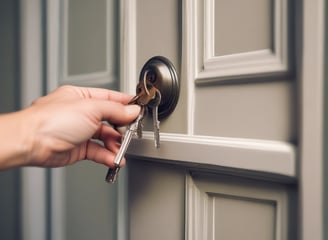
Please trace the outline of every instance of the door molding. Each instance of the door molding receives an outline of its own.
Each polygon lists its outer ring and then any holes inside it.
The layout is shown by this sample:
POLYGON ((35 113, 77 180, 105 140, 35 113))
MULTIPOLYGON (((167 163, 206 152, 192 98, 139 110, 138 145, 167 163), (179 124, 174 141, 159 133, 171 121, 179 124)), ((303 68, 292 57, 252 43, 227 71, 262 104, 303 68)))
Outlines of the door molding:
MULTIPOLYGON (((137 35, 137 28, 136 24, 137 18, 137 4, 136 0, 123 0, 119 1, 120 17, 120 87, 120 91, 131 94, 135 94, 135 82, 130 79, 137 79, 137 63, 136 58, 137 51, 136 47, 137 35)), ((117 239, 124 240, 130 239, 129 233, 128 192, 128 165, 123 169, 122 169, 118 177, 117 196, 117 223, 116 227, 117 233, 117 239)))
POLYGON ((265 183, 256 181, 242 179, 236 180, 236 177, 232 180, 225 176, 221 176, 219 180, 211 179, 210 176, 203 175, 197 176, 195 179, 192 175, 186 174, 186 240, 211 239, 215 239, 215 221, 226 216, 215 215, 215 208, 220 207, 215 205, 215 199, 235 200, 239 202, 249 203, 260 206, 263 205, 272 209, 273 211, 274 223, 272 227, 272 239, 281 240, 287 240, 288 233, 287 222, 288 202, 287 191, 282 185, 265 183))
POLYGON ((120 3, 120 57, 120 90, 127 93, 131 94, 135 94, 136 89, 135 82, 130 79, 138 79, 137 72, 137 56, 136 58, 137 51, 136 47, 137 37, 137 28, 136 24, 137 18, 137 5, 136 0, 121 0, 120 3))
POLYGON ((300 185, 299 191, 300 205, 300 226, 299 228, 300 234, 299 238, 304 240, 311 239, 315 239, 322 240, 327 238, 324 235, 324 230, 327 226, 324 226, 324 213, 327 212, 323 202, 327 182, 324 182, 324 164, 326 160, 323 154, 324 147, 324 128, 328 126, 323 122, 324 104, 324 86, 325 79, 324 74, 325 58, 324 60, 325 46, 325 13, 327 13, 325 0, 304 0, 302 6, 302 41, 302 68, 300 73, 301 87, 300 93, 301 97, 301 118, 302 120, 300 130, 300 185))
POLYGON ((134 156, 143 157, 141 156, 169 161, 173 160, 180 163, 199 164, 199 160, 202 159, 201 165, 207 166, 226 167, 249 171, 262 172, 262 174, 274 174, 295 179, 297 177, 296 160, 296 156, 297 150, 294 145, 285 142, 262 140, 201 136, 192 136, 180 134, 161 133, 161 148, 154 148, 153 132, 143 132, 143 139, 133 139, 128 149, 128 153, 134 156))
POLYGON ((82 86, 94 86, 99 85, 113 86, 118 80, 117 73, 113 72, 113 63, 110 58, 113 54, 110 44, 112 44, 111 37, 111 33, 115 32, 109 18, 110 14, 111 0, 106 0, 106 13, 107 17, 106 22, 106 36, 107 40, 106 43, 107 48, 106 53, 106 70, 99 72, 93 72, 76 75, 68 75, 67 63, 68 55, 68 0, 63 0, 57 1, 47 0, 47 59, 48 63, 47 86, 48 93, 60 85, 65 84, 72 84, 82 86))
MULTIPOLYGON (((31 104, 33 100, 43 95, 43 83, 42 74, 43 70, 42 57, 42 4, 41 0, 20 0, 20 46, 21 60, 20 64, 21 70, 20 74, 21 78, 21 107, 25 107, 31 104)), ((46 211, 46 170, 41 168, 31 167, 24 167, 22 170, 21 188, 22 194, 21 204, 22 224, 22 238, 25 240, 39 240, 46 239, 47 224, 46 211)))
POLYGON ((61 74, 60 82, 63 84, 68 83, 68 84, 89 85, 93 85, 112 84, 116 82, 117 78, 116 74, 112 71, 112 64, 113 64, 110 60, 110 56, 114 56, 111 48, 112 40, 111 34, 114 32, 111 19, 110 18, 111 14, 110 9, 111 0, 106 0, 106 64, 106 68, 104 71, 88 73, 87 74, 71 75, 68 74, 68 17, 69 6, 68 0, 61 0, 62 6, 61 5, 62 14, 59 13, 58 16, 61 15, 60 22, 59 28, 60 26, 59 37, 59 49, 57 46, 57 50, 60 49, 62 53, 58 56, 62 58, 58 61, 61 65, 59 69, 61 74))
POLYGON ((186 42, 189 46, 187 49, 187 54, 193 61, 191 68, 195 70, 194 77, 196 84, 210 84, 237 79, 244 81, 250 78, 277 75, 287 75, 289 70, 288 27, 288 0, 274 0, 272 8, 273 15, 271 20, 273 28, 272 35, 273 49, 264 49, 253 51, 220 56, 215 56, 214 44, 215 38, 214 34, 215 22, 215 0, 193 0, 191 1, 184 1, 185 8, 186 42))

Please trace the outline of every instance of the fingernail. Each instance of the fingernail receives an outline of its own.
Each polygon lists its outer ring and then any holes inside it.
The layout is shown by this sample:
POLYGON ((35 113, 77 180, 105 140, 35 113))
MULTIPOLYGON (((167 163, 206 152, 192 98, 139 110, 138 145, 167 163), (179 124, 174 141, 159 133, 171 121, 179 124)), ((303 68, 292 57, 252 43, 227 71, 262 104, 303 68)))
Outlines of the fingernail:
POLYGON ((127 105, 126 108, 126 110, 129 115, 136 116, 139 114, 140 110, 140 106, 136 105, 127 105))

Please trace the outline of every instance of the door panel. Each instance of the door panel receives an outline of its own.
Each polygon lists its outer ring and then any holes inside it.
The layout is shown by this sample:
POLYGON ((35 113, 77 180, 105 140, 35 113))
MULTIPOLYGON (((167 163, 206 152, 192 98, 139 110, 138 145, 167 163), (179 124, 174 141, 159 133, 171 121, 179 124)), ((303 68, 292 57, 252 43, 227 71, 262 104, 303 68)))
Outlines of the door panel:
POLYGON ((118 86, 119 62, 119 30, 118 1, 99 0, 91 2, 89 1, 63 0, 57 4, 57 11, 51 10, 54 16, 50 21, 48 32, 54 35, 49 41, 49 45, 56 48, 59 53, 50 55, 50 61, 55 63, 50 65, 51 69, 57 72, 58 76, 51 76, 49 81, 54 87, 59 84, 68 84, 92 86, 98 86, 102 85, 113 88, 118 86))
MULTIPOLYGON (((136 12, 136 31, 137 35, 136 46, 137 77, 141 69, 147 60, 154 56, 162 55, 170 59, 176 68, 178 75, 181 75, 181 44, 182 40, 181 23, 182 19, 181 10, 182 2, 174 0, 162 1, 142 0, 144 1, 137 1, 136 12)), ((162 120, 161 127, 161 132, 180 133, 186 133, 187 129, 187 125, 185 124, 187 121, 187 111, 183 104, 187 101, 186 90, 187 83, 185 79, 180 79, 181 89, 179 102, 176 109, 170 117, 162 120)), ((152 125, 148 117, 148 123, 144 125, 146 130, 152 130, 152 125)), ((131 81, 137 83, 138 79, 131 81)))
POLYGON ((261 239, 274 240, 275 236, 275 230, 274 228, 276 220, 275 215, 275 208, 274 203, 268 202, 261 202, 251 201, 247 199, 229 198, 218 196, 213 196, 211 199, 215 208, 213 213, 214 217, 213 221, 215 224, 213 225, 214 233, 214 239, 261 239), (234 230, 238 228, 238 232, 234 230), (243 214, 239 213, 243 212, 243 214))
POLYGON ((116 239, 116 224, 115 226, 117 210, 113 206, 117 205, 116 198, 117 190, 116 186, 108 186, 103 180, 105 172, 105 168, 101 165, 97 165, 93 162, 85 161, 85 162, 72 166, 68 167, 65 172, 64 179, 65 186, 63 188, 65 197, 63 206, 64 213, 65 233, 64 235, 65 239, 91 239, 97 236, 106 239, 116 239))
POLYGON ((185 221, 184 217, 185 193, 185 170, 178 166, 170 164, 170 165, 130 159, 128 167, 128 189, 129 201, 128 199, 129 219, 129 228, 130 240, 154 239, 163 240, 169 239, 172 240, 180 240, 184 238, 184 227, 185 221))
POLYGON ((94 72, 105 72, 107 68, 108 48, 107 41, 109 40, 106 34, 108 34, 107 27, 109 23, 107 17, 109 17, 107 13, 107 2, 104 0, 95 2, 70 0, 67 4, 67 40, 67 76, 86 74, 94 72))
MULTIPOLYGON (((195 113, 194 128, 194 134, 214 136, 261 139, 284 141, 290 141, 295 139, 295 130, 297 126, 296 111, 296 83, 291 63, 294 62, 293 55, 293 44, 289 44, 293 37, 294 29, 287 29, 293 22, 293 13, 290 9, 290 1, 261 1, 255 0, 243 1, 210 0, 206 1, 195 1, 194 9, 200 15, 194 19, 205 26, 192 28, 197 35, 193 37, 200 43, 194 45, 199 48, 194 52, 199 55, 199 73, 194 75, 194 80, 196 81, 194 97, 195 104, 194 109, 195 113), (268 53, 267 57, 261 56, 260 51, 265 55, 264 50, 268 53), (277 66, 275 60, 280 61, 281 67, 277 66)), ((191 12, 189 17, 193 18, 191 12)))
POLYGON ((295 222, 295 218, 292 214, 293 209, 297 209, 297 205, 292 201, 294 192, 293 188, 277 183, 273 183, 232 176, 221 174, 220 176, 211 174, 193 172, 186 177, 186 186, 187 190, 186 199, 187 211, 186 216, 190 216, 187 221, 187 239, 282 239, 294 239, 295 229, 287 227, 289 223, 295 222))
POLYGON ((248 0, 250 1, 235 0, 231 1, 227 0, 216 0, 214 5, 215 23, 214 27, 215 37, 215 56, 220 56, 239 53, 265 49, 272 49, 273 45, 273 28, 273 5, 272 0, 248 0))
POLYGON ((295 108, 296 92, 295 82, 283 78, 281 81, 266 81, 261 83, 241 84, 197 87, 195 91, 195 134, 213 136, 261 139, 290 142, 296 139, 297 119, 295 118, 297 109, 295 108))

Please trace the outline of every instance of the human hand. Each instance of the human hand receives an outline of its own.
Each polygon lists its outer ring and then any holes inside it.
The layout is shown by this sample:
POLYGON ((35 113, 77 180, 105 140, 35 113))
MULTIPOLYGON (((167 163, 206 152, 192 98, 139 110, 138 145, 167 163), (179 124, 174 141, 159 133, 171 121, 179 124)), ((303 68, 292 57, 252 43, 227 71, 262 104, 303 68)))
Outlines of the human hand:
POLYGON ((87 88, 68 86, 63 86, 48 95, 38 99, 29 107, 24 110, 31 138, 29 141, 31 144, 30 153, 26 159, 26 165, 32 166, 53 167, 57 167, 69 165, 81 160, 88 159, 112 167, 115 156, 118 151, 120 146, 121 134, 102 121, 107 121, 111 124, 126 125, 133 121, 139 113, 140 107, 136 105, 126 105, 132 97, 119 92, 104 89, 94 88, 87 88), (99 140, 103 142, 103 146, 97 142, 93 140, 99 140))

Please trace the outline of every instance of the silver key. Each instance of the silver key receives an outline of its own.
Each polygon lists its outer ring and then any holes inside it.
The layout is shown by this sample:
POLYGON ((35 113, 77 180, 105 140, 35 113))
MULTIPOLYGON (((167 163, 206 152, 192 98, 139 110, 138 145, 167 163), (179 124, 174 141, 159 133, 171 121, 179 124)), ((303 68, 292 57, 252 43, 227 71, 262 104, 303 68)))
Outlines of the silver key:
POLYGON ((150 101, 148 105, 152 108, 153 127, 154 129, 154 137, 155 147, 158 148, 160 147, 160 122, 158 119, 158 107, 161 101, 161 95, 160 91, 156 89, 156 95, 154 100, 150 101))
POLYGON ((109 168, 105 180, 110 183, 114 183, 116 180, 118 173, 120 169, 120 164, 128 148, 130 142, 132 138, 136 133, 138 129, 139 125, 142 120, 144 116, 144 107, 142 106, 139 114, 136 120, 135 120, 128 126, 125 134, 120 148, 114 160, 114 166, 113 168, 109 168))
POLYGON ((142 121, 139 121, 137 128, 137 135, 140 140, 142 137, 143 125, 142 121))

